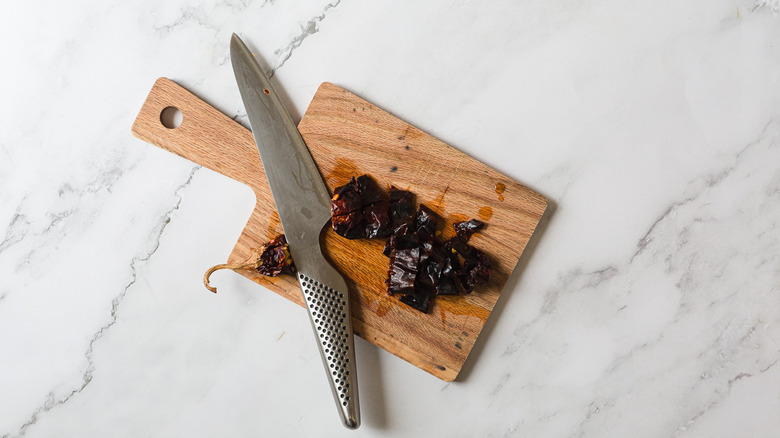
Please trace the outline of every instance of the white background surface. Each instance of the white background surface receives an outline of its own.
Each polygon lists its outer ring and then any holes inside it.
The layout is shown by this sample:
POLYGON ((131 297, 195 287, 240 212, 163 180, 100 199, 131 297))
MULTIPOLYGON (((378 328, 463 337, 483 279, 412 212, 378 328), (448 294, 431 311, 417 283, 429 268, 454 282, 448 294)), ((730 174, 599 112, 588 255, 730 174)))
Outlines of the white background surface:
POLYGON ((626 1, 336 1, 82 1, 8 2, 0 16, 0 422, 1 437, 106 436, 116 437, 321 436, 770 437, 780 430, 780 122, 780 19, 768 4, 751 0, 626 1), (338 421, 304 310, 233 273, 223 272, 213 278, 222 293, 211 296, 200 283, 205 268, 225 260, 253 207, 250 189, 133 138, 129 127, 157 76, 170 77, 246 125, 228 58, 229 36, 239 33, 271 69, 293 116, 299 119, 321 81, 334 82, 491 165, 547 196, 552 206, 504 292, 458 382, 448 384, 361 340, 357 344, 363 427, 348 433, 338 421))

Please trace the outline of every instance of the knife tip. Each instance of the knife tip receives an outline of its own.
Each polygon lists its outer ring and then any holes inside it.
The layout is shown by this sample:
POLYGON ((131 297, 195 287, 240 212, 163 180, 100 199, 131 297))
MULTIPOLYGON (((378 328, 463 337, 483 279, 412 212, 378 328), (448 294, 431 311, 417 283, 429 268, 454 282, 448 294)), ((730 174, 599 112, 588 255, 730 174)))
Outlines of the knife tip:
POLYGON ((234 58, 241 50, 245 46, 239 36, 235 33, 233 33, 231 38, 229 48, 230 46, 230 52, 231 58, 234 58))
POLYGON ((235 53, 243 52, 247 52, 253 56, 255 55, 252 53, 240 37, 235 33, 233 33, 231 39, 230 46, 231 56, 235 53))

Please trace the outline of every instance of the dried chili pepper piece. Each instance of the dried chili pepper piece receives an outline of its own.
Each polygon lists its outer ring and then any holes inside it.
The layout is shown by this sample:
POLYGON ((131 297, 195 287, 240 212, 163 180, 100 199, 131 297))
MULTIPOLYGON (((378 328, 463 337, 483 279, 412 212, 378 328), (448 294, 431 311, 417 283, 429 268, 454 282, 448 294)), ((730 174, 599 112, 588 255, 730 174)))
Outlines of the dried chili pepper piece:
POLYGON ((398 300, 405 304, 406 304, 423 313, 427 313, 428 312, 432 296, 432 293, 427 289, 418 289, 412 294, 401 296, 398 300))
POLYGON ((271 277, 275 277, 282 274, 287 274, 292 275, 294 272, 294 267, 285 235, 281 234, 265 245, 265 250, 260 253, 260 262, 256 269, 260 274, 271 277))
POLYGON ((453 253, 459 255, 464 258, 469 258, 474 256, 474 252, 475 248, 467 244, 465 240, 461 238, 456 236, 444 242, 444 246, 453 253))
POLYGON ((465 294, 472 292, 474 288, 489 281, 491 269, 491 262, 485 253, 475 248, 467 243, 473 233, 484 228, 485 224, 477 220, 473 219, 469 221, 460 222, 453 225, 456 232, 456 236, 446 241, 444 245, 452 254, 456 254, 463 259, 463 264, 454 270, 458 281, 457 283, 465 294))
POLYGON ((349 183, 336 189, 334 197, 332 199, 332 203, 331 207, 332 211, 332 216, 339 216, 348 214, 360 210, 362 206, 357 184, 354 177, 349 183))
POLYGON ((389 235, 392 231, 388 214, 387 202, 381 201, 363 208, 364 230, 364 237, 368 238, 385 237, 389 235))
POLYGON ((414 194, 410 192, 391 187, 389 194, 389 214, 393 233, 397 232, 402 228, 407 227, 413 223, 416 213, 414 208, 415 198, 414 194))
POLYGON ((420 255, 420 249, 416 247, 404 249, 396 250, 391 257, 387 281, 386 279, 387 290, 390 295, 399 294, 410 294, 415 292, 415 282, 417 277, 420 255))
POLYGON ((455 230, 457 236, 461 238, 467 242, 473 234, 478 231, 482 229, 485 225, 485 223, 476 219, 470 219, 472 220, 455 223, 453 226, 455 230))
POLYGON ((362 206, 371 205, 379 202, 383 200, 376 184, 369 176, 364 174, 360 176, 355 180, 361 199, 362 206))
POLYGON ((457 256, 447 250, 441 243, 435 241, 424 246, 424 248, 429 245, 429 250, 418 275, 418 280, 421 285, 432 288, 436 295, 457 295, 457 289, 455 285, 456 277, 455 265, 459 267, 457 256))
POLYGON ((332 199, 331 212, 331 223, 335 232, 343 237, 351 239, 363 238, 386 237, 392 232, 387 202, 383 199, 374 181, 365 174, 357 178, 353 177, 346 185, 337 188, 332 199))
POLYGON ((361 211, 357 210, 344 215, 332 216, 331 220, 331 224, 335 232, 341 236, 350 239, 356 239, 364 237, 364 231, 362 215, 361 211))
POLYGON ((429 208, 422 204, 421 203, 414 218, 414 232, 419 236, 421 240, 431 240, 434 238, 437 224, 437 216, 429 208))
POLYGON ((285 236, 281 234, 269 242, 264 244, 259 248, 253 250, 249 258, 241 262, 229 264, 222 264, 211 267, 204 275, 204 284, 207 289, 215 293, 217 292, 216 288, 212 287, 209 282, 210 275, 214 272, 221 269, 230 269, 234 271, 247 270, 254 270, 264 276, 274 277, 284 274, 294 274, 295 268, 285 236))
POLYGON ((419 246, 420 242, 419 238, 416 234, 412 234, 408 229, 404 227, 389 237, 386 242, 386 243, 382 253, 388 257, 392 257, 392 253, 397 249, 406 249, 419 246))
POLYGON ((476 286, 487 283, 489 281, 491 269, 491 262, 484 252, 477 249, 473 249, 473 255, 465 259, 462 268, 458 274, 459 283, 465 293, 467 294, 473 291, 476 286))
POLYGON ((409 235, 415 216, 415 211, 414 204, 415 198, 414 194, 408 191, 401 190, 391 186, 389 194, 389 214, 392 230, 392 234, 388 238, 383 250, 383 254, 390 257, 397 244, 396 242, 403 236, 409 235))

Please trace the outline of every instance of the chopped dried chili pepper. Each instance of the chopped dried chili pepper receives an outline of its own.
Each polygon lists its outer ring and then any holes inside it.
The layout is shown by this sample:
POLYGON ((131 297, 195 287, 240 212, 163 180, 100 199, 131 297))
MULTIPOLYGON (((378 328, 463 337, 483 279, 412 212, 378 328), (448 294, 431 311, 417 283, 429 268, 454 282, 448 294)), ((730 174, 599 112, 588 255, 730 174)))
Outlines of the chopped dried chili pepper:
POLYGON ((388 273, 388 277, 386 281, 387 290, 390 295, 397 294, 410 294, 415 292, 415 281, 417 277, 420 255, 420 249, 416 247, 410 248, 396 250, 391 257, 388 273))
POLYGON ((476 286, 487 283, 490 277, 491 263, 489 258, 480 250, 474 249, 471 257, 465 258, 462 268, 458 273, 458 280, 465 293, 471 293, 476 286))
POLYGON ((343 237, 351 239, 363 238, 386 237, 392 232, 387 202, 382 197, 374 181, 365 174, 357 178, 353 177, 346 185, 337 188, 332 199, 331 223, 335 232, 343 237))
POLYGON ((486 225, 477 219, 453 224, 457 235, 444 243, 436 239, 437 215, 424 205, 420 205, 412 219, 408 214, 411 209, 409 198, 400 191, 391 191, 391 219, 402 217, 398 224, 393 223, 394 233, 388 238, 384 251, 390 258, 390 267, 386 282, 389 294, 403 294, 399 301, 426 313, 434 295, 457 295, 459 289, 469 294, 475 287, 488 281, 490 273, 490 261, 484 253, 467 244, 471 236, 486 225), (404 207, 404 216, 393 214, 393 201, 400 199, 407 203, 404 207))
POLYGON ((385 237, 389 235, 391 231, 389 218, 388 214, 387 203, 381 201, 363 208, 364 232, 364 237, 370 238, 381 237, 385 237))
POLYGON ((408 214, 413 209, 408 193, 392 189, 390 199, 390 216, 393 223, 393 234, 388 238, 383 252, 390 257, 390 266, 386 283, 389 294, 402 294, 400 301, 422 312, 427 312, 434 295, 457 295, 459 289, 468 294, 476 287, 489 281, 491 262, 485 254, 467 243, 471 236, 486 225, 482 222, 475 219, 454 224, 456 236, 445 242, 438 241, 436 230, 438 220, 435 214, 424 205, 420 205, 413 216, 408 214))
POLYGON ((256 268, 259 273, 266 276, 273 277, 283 274, 294 274, 294 267, 285 235, 281 234, 265 245, 265 249, 260 254, 260 263, 256 268))
MULTIPOLYGON (((392 252, 398 245, 397 241, 404 238, 400 237, 410 235, 410 229, 414 221, 415 215, 414 203, 415 197, 411 192, 397 189, 391 186, 389 194, 389 214, 391 223, 392 233, 388 239, 383 250, 383 254, 390 257, 392 252)), ((416 236, 413 239, 418 240, 416 236)))
POLYGON ((456 235, 466 241, 476 232, 480 230, 486 225, 482 222, 476 219, 472 219, 472 220, 455 223, 453 226, 456 232, 456 235))
POLYGON ((386 283, 388 294, 400 296, 400 301, 426 314, 435 295, 457 295, 459 290, 469 294, 477 286, 489 281, 491 264, 489 258, 482 252, 467 243, 473 234, 483 228, 486 224, 475 219, 454 224, 455 236, 444 242, 438 239, 437 226, 439 222, 438 216, 426 206, 421 204, 415 210, 415 196, 411 192, 390 187, 388 202, 382 198, 373 180, 363 175, 336 189, 332 205, 332 226, 339 235, 350 238, 389 236, 382 252, 390 259, 386 283))
POLYGON ((471 293, 476 286, 489 282, 491 267, 490 260, 485 253, 475 248, 467 243, 473 233, 483 228, 485 224, 475 219, 468 221, 460 222, 453 225, 457 235, 445 242, 445 247, 449 249, 452 254, 456 254, 463 258, 463 264, 456 271, 456 275, 458 282, 464 293, 471 293))
POLYGON ((459 264, 457 257, 452 252, 448 251, 441 243, 435 241, 432 243, 427 243, 423 247, 428 254, 423 263, 418 278, 418 282, 424 286, 433 288, 436 295, 457 295, 457 289, 455 284, 456 276, 456 268, 459 264))
POLYGON ((210 286, 209 279, 211 274, 216 271, 222 269, 230 269, 235 271, 244 270, 254 270, 263 276, 275 277, 282 274, 294 274, 295 268, 284 233, 266 243, 259 248, 253 250, 249 258, 241 262, 229 264, 222 264, 211 267, 204 275, 204 284, 206 288, 212 292, 217 293, 216 288, 210 286))
POLYGON ((430 302, 433 295, 427 290, 416 290, 414 294, 405 295, 400 297, 399 299, 402 303, 406 304, 423 313, 427 313, 429 309, 430 302))
POLYGON ((391 186, 389 194, 389 212, 393 233, 405 226, 409 226, 414 221, 415 213, 414 205, 415 199, 414 194, 408 191, 400 190, 391 186))
POLYGON ((344 215, 332 216, 331 221, 332 226, 335 232, 341 236, 351 239, 355 239, 364 237, 364 232, 362 214, 361 210, 357 210, 344 215))
POLYGON ((418 208, 414 221, 414 232, 419 236, 421 240, 432 240, 435 234, 437 224, 436 215, 428 208, 424 205, 421 204, 418 208))

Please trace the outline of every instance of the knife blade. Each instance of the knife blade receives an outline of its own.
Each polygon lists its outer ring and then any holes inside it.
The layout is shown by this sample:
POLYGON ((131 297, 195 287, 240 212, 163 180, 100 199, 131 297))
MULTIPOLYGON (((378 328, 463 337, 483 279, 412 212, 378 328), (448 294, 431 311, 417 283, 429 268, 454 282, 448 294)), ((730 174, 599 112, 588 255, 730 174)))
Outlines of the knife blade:
POLYGON ((330 198, 328 190, 305 143, 270 82, 252 53, 237 35, 233 34, 230 45, 230 58, 242 100, 245 107, 255 140, 293 260, 297 270, 296 275, 300 284, 321 357, 342 422, 347 428, 354 429, 360 425, 360 414, 349 293, 344 277, 323 257, 319 239, 322 230, 330 218, 330 198))

